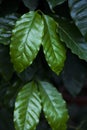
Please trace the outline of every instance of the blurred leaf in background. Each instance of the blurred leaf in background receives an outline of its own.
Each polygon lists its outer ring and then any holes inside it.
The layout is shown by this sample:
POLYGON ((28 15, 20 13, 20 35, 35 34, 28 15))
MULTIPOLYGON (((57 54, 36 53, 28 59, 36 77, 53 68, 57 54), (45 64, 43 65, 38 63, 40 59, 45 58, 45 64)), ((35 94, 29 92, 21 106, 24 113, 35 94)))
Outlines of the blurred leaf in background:
POLYGON ((87 1, 85 0, 74 0, 76 1, 72 0, 70 0, 68 1, 71 13, 71 16, 75 22, 76 26, 77 26, 84 37, 85 37, 85 38, 87 42, 87 1))
POLYGON ((3 17, 0 17, 0 44, 2 44, 6 45, 10 44, 12 32, 12 30, 14 27, 15 23, 19 17, 21 15, 15 14, 10 14, 3 17))
POLYGON ((71 95, 72 93, 72 96, 77 96, 75 95, 79 94, 83 87, 85 82, 86 82, 87 76, 87 66, 86 62, 82 61, 76 56, 70 53, 70 50, 67 55, 67 59, 65 63, 64 69, 62 74, 64 85, 71 95))
POLYGON ((41 0, 21 0, 23 1, 25 6, 31 10, 32 10, 32 11, 36 9, 39 4, 39 1, 41 0))

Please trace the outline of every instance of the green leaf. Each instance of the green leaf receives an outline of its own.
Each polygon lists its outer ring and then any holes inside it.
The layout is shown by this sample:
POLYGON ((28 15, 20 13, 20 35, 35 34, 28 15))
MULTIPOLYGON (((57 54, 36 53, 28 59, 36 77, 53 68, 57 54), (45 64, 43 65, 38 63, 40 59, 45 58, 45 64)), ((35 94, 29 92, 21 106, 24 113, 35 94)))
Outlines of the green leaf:
POLYGON ((12 15, 7 15, 4 17, 0 17, 0 44, 8 45, 10 42, 12 31, 13 28, 17 19, 18 19, 18 15, 16 14, 10 14, 12 15))
POLYGON ((21 0, 24 2, 25 6, 29 8, 31 10, 35 10, 37 7, 39 3, 38 4, 39 0, 21 0))
POLYGON ((61 71, 64 65, 64 63, 66 56, 66 51, 63 45, 60 41, 59 37, 57 35, 56 28, 57 30, 57 25, 55 21, 50 17, 45 15, 43 15, 44 25, 44 34, 42 43, 44 51, 45 56, 48 63, 51 69, 57 74, 59 74, 61 71))
POLYGON ((67 0, 47 0, 48 3, 51 9, 52 9, 58 5, 59 5, 65 2, 67 0))
POLYGON ((35 130, 37 123, 38 125, 39 119, 39 118, 41 110, 41 101, 39 97, 39 93, 37 89, 37 86, 35 82, 31 82, 27 84, 26 84, 21 90, 18 94, 15 104, 14 117, 15 126, 16 130, 35 130))
POLYGON ((80 59, 85 59, 83 60, 87 61, 87 42, 86 44, 85 40, 81 34, 76 26, 72 23, 66 20, 58 18, 57 20, 59 24, 58 28, 58 32, 60 36, 61 41, 65 42, 67 47, 70 48, 73 53, 79 56, 80 59))
POLYGON ((55 89, 53 85, 47 82, 40 82, 39 85, 40 83, 39 87, 42 101, 43 109, 45 116, 47 120, 52 128, 52 130, 66 130, 66 123, 68 119, 68 115, 65 102, 62 97, 60 93, 55 89))
POLYGON ((14 65, 15 70, 19 72, 23 71, 26 68, 30 65, 31 65, 37 54, 40 48, 41 42, 42 42, 43 28, 44 27, 43 22, 40 15, 36 12, 31 11, 31 12, 28 13, 23 15, 16 23, 16 25, 13 31, 11 42, 10 51, 11 58, 14 65))
POLYGON ((73 19, 75 22, 75 23, 81 32, 82 34, 86 39, 87 41, 87 1, 85 0, 74 0, 76 1, 72 0, 68 0, 69 6, 71 10, 71 15, 73 19))

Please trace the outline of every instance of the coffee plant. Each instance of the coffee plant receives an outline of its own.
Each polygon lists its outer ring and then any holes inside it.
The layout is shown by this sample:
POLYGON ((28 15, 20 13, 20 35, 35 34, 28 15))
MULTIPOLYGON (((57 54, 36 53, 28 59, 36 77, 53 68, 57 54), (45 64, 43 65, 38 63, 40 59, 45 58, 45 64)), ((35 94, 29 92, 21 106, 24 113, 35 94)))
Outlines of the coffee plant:
MULTIPOLYGON (((38 130, 42 129, 55 130, 82 130, 86 130, 87 126, 86 125, 87 118, 84 113, 82 119, 78 121, 76 126, 72 121, 73 117, 80 108, 75 106, 76 103, 80 105, 83 103, 87 105, 87 100, 82 97, 85 93, 82 91, 86 82, 87 74, 87 0, 24 0, 0 0, 0 78, 1 76, 0 85, 0 104, 1 112, 0 124, 2 124, 0 129, 5 130, 38 130), (78 95, 81 93, 81 97, 79 99, 78 95), (8 121, 7 116, 9 119, 8 121)), ((85 113, 87 112, 85 109, 85 113)))

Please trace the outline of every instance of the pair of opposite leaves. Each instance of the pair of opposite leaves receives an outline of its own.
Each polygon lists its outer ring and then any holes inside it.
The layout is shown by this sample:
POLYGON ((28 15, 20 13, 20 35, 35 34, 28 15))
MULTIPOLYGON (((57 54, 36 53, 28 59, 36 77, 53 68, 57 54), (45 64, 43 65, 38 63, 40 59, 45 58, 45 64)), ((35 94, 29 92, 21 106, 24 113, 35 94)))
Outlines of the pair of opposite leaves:
POLYGON ((47 82, 37 81, 38 82, 34 81, 27 83, 21 90, 18 94, 15 104, 14 117, 14 121, 16 130, 35 130, 38 123, 39 123, 39 119, 42 108, 46 119, 53 130, 66 130, 66 123, 68 119, 68 113, 66 108, 66 104, 61 95, 58 91, 57 93, 56 87, 55 89, 54 86, 47 82))
POLYGON ((25 69, 30 65, 31 65, 37 54, 39 50, 41 45, 43 46, 43 50, 45 55, 46 61, 47 59, 48 64, 53 71, 57 74, 59 74, 62 69, 64 65, 64 63, 66 56, 66 51, 59 38, 57 34, 57 30, 58 24, 50 17, 46 15, 40 13, 40 14, 36 11, 37 12, 31 11, 30 12, 23 15, 16 23, 15 27, 12 32, 12 36, 11 40, 10 51, 11 59, 14 65, 15 70, 19 72, 21 72, 25 69))

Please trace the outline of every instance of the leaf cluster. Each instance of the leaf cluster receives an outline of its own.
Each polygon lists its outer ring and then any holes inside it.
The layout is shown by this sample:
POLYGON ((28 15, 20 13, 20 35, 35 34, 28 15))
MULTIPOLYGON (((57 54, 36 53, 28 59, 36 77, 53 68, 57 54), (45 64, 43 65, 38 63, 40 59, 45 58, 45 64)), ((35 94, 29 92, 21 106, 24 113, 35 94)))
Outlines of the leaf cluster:
MULTIPOLYGON (((82 89, 84 89, 83 85, 86 81, 87 75, 87 4, 86 0, 79 1, 79 0, 73 1, 75 0, 31 0, 33 1, 27 0, 0 0, 0 107, 10 110, 11 118, 14 110, 14 115, 15 129, 18 130, 34 130, 39 122, 41 110, 43 110, 45 117, 52 129, 53 130, 66 130, 66 123, 68 119, 68 115, 66 105, 64 100, 61 95, 58 91, 58 89, 62 90, 63 88, 59 86, 63 85, 66 90, 75 98, 76 95, 80 94, 82 89), (15 104, 15 110, 13 109, 15 104)), ((83 128, 83 124, 75 128, 75 130, 79 129, 79 130, 83 128)), ((8 126, 9 130, 14 128, 8 126)), ((0 129, 4 129, 3 124, 0 129)))

